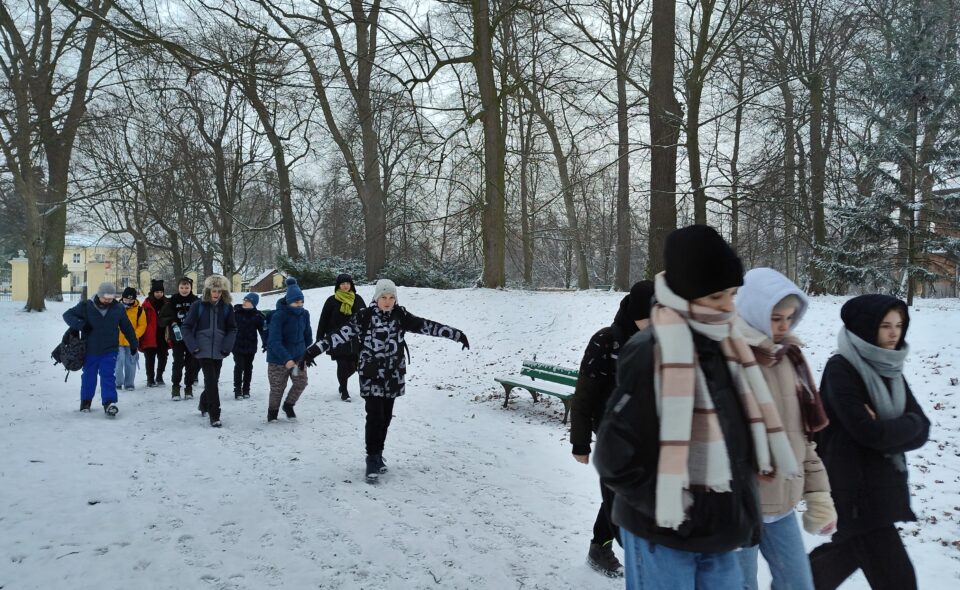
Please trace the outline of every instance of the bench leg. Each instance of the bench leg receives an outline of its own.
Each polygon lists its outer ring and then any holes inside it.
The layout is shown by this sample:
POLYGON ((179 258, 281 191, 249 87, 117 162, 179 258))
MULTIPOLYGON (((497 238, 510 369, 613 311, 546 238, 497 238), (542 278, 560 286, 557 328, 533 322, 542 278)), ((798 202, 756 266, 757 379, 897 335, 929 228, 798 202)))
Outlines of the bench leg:
POLYGON ((510 393, 513 388, 514 387, 504 384, 503 385, 505 392, 504 398, 503 408, 507 408, 508 407, 509 397, 510 393))
POLYGON ((530 391, 530 392, 532 396, 534 404, 535 403, 539 402, 540 398, 541 397, 539 393, 534 391, 530 391))
POLYGON ((571 407, 571 399, 564 399, 563 402, 565 411, 562 423, 565 425, 567 424, 569 414, 571 407))

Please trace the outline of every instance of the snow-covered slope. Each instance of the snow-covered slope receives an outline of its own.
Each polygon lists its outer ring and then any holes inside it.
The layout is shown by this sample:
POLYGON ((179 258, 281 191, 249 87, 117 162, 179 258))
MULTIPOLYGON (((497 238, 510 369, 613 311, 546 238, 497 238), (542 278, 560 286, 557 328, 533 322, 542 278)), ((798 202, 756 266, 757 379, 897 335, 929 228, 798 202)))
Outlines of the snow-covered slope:
MULTIPOLYGON (((232 399, 232 361, 225 361, 221 381, 224 429, 211 429, 191 402, 169 402, 169 390, 145 389, 142 368, 136 392, 121 392, 117 420, 78 412, 79 373, 65 383, 48 358, 64 328, 59 316, 67 304, 53 304, 49 313, 25 314, 17 304, 0 303, 5 336, 0 352, 0 380, 5 408, 0 424, 0 588, 346 588, 621 588, 622 582, 601 578, 583 564, 599 499, 595 471, 572 460, 560 403, 551 397, 536 404, 522 391, 505 410, 495 376, 515 373, 526 358, 576 367, 588 336, 612 319, 620 296, 612 293, 542 293, 477 290, 440 291, 400 288, 399 300, 412 312, 465 330, 473 348, 465 352, 452 342, 412 335, 407 395, 398 400, 384 455, 391 470, 378 487, 363 484, 363 404, 339 402, 334 364, 323 356, 309 373, 310 385, 298 405, 299 422, 266 425, 266 356, 257 356, 251 400, 232 399)), ((918 522, 903 527, 923 588, 952 588, 960 584, 960 434, 960 387, 949 383, 960 374, 960 301, 922 301, 913 312, 909 380, 934 425, 929 445, 909 456, 918 522)), ((842 298, 817 298, 800 329, 814 370, 819 372, 832 350, 842 298)), ((329 289, 306 291, 306 305, 316 319, 329 289)), ((846 587, 867 588, 860 575, 846 587)), ((272 308, 274 297, 262 299, 261 309, 272 308)), ((360 287, 360 294, 369 299, 372 287, 360 287)), ((806 537, 811 547, 823 539, 806 537)))

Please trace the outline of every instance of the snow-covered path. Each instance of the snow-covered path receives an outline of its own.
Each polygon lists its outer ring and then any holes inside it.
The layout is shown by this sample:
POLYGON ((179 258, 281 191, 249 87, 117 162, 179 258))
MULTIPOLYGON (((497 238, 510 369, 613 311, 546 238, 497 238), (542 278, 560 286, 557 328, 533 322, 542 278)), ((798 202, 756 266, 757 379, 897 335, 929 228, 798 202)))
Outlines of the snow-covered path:
MULTIPOLYGON (((620 296, 607 293, 543 293, 400 289, 400 301, 415 313, 466 330, 474 349, 465 352, 452 342, 413 336, 406 396, 398 400, 384 455, 391 471, 377 487, 363 483, 363 404, 338 401, 333 363, 324 357, 310 373, 311 383, 297 407, 300 420, 266 425, 265 356, 257 356, 252 399, 236 402, 232 395, 232 362, 225 361, 221 381, 224 429, 211 429, 191 402, 168 402, 169 390, 145 389, 142 369, 135 392, 121 392, 119 418, 77 412, 78 373, 66 385, 47 357, 64 330, 58 317, 66 305, 52 304, 50 314, 24 314, 13 303, 0 304, 0 319, 8 336, 0 352, 0 381, 7 390, 0 424, 0 588, 370 588, 622 588, 622 582, 601 578, 583 564, 599 497, 594 469, 572 461, 560 403, 551 399, 535 405, 522 392, 506 411, 494 376, 514 372, 524 357, 576 367, 588 336, 611 319, 620 296)), ((922 303, 912 325, 911 383, 935 425, 934 441, 908 457, 914 469, 915 505, 924 525, 907 525, 908 546, 925 588, 952 588, 960 584, 958 439, 957 398, 948 378, 960 376, 960 301, 922 303)), ((841 299, 819 299, 800 332, 811 344, 812 366, 819 372, 831 349, 841 299)), ((307 291, 307 308, 318 312, 328 291, 307 291)), ((866 588, 862 576, 846 587, 866 588)))

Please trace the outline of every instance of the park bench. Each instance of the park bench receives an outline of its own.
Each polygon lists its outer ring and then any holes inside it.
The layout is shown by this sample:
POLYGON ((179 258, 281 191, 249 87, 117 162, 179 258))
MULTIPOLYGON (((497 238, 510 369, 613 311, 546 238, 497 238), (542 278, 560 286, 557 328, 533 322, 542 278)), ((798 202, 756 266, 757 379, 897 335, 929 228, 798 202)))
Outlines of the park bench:
POLYGON ((531 393, 534 403, 539 401, 540 395, 549 395, 562 400, 565 410, 562 423, 566 424, 569 414, 578 374, 577 370, 567 368, 534 361, 523 361, 519 377, 512 376, 495 378, 504 388, 505 392, 504 409, 508 406, 511 391, 515 388, 525 389, 531 393))

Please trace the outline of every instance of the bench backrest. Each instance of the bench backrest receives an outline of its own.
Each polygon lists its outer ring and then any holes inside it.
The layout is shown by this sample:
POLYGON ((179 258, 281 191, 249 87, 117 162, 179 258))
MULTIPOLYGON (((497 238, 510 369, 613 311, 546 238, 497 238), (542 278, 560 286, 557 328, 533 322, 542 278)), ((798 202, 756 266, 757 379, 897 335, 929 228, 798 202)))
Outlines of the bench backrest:
POLYGON ((576 386, 578 371, 573 369, 531 361, 523 361, 522 366, 521 375, 536 379, 566 385, 573 387, 576 386))

